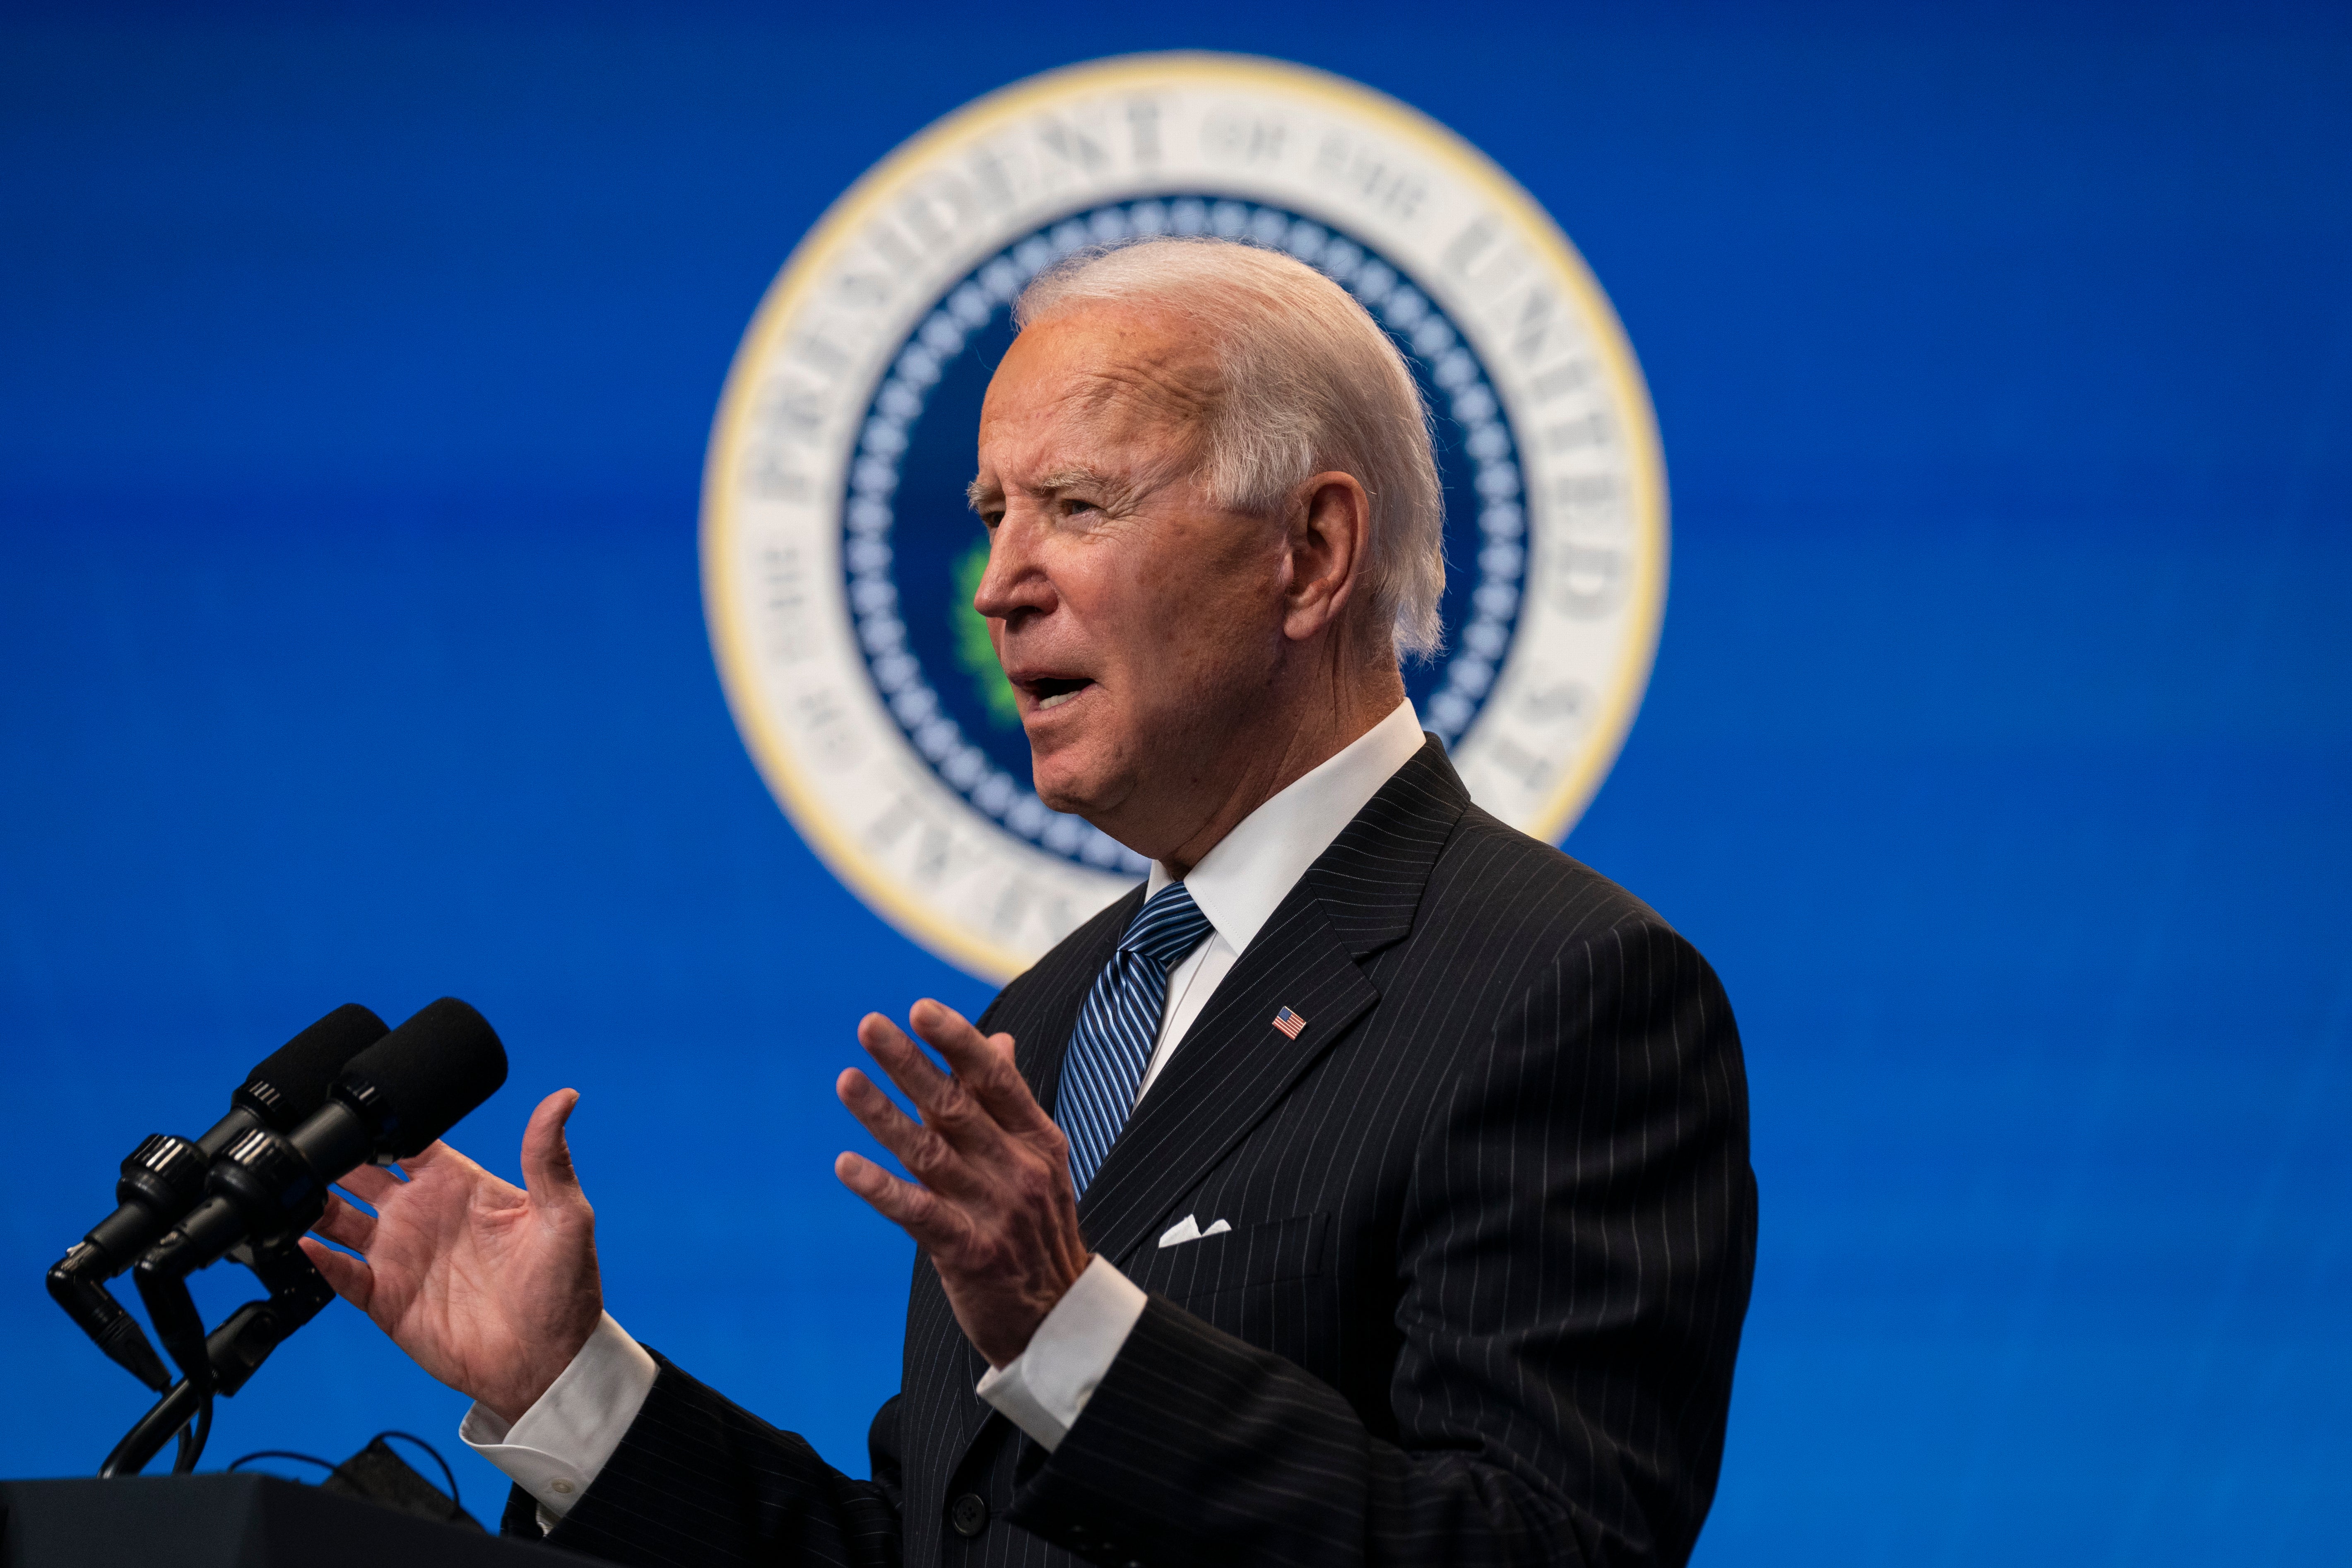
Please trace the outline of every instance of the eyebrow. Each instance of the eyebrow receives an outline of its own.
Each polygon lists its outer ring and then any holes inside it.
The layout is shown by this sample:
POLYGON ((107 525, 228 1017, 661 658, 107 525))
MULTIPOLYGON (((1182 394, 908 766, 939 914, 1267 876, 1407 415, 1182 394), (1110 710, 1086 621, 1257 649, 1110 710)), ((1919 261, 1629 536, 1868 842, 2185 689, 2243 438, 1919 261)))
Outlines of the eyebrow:
POLYGON ((1034 487, 1037 491, 1048 493, 1090 486, 1104 486, 1110 483, 1109 476, 1090 468, 1079 466, 1056 470, 1041 476, 1034 487))
MULTIPOLYGON (((1036 493, 1047 494, 1084 486, 1108 486, 1111 482, 1108 476, 1092 468, 1077 466, 1055 470, 1042 476, 1034 485, 1026 487, 1036 493)), ((983 478, 976 477, 966 487, 967 503, 976 511, 987 501, 1001 496, 1002 487, 983 478)))

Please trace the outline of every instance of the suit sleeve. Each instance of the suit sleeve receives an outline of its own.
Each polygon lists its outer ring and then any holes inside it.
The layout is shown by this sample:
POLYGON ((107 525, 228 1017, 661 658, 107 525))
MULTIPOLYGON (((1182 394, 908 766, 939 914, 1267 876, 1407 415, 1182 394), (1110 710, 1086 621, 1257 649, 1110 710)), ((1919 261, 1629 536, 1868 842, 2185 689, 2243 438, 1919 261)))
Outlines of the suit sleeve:
MULTIPOLYGON (((801 1563, 892 1568, 900 1562, 898 1398, 886 1402, 868 1432, 874 1479, 858 1480, 827 1466, 803 1437, 773 1427, 716 1394, 656 1354, 659 1375, 642 1409, 597 1479, 545 1539, 550 1544, 615 1563, 652 1565, 756 1563, 767 1568, 801 1563)), ((517 1488, 503 1521, 504 1533, 539 1539, 535 1504, 517 1488)))
POLYGON ((1015 1521, 1093 1562, 1125 1564, 1650 1564, 1685 1562, 1713 1490, 1753 1257, 1755 1209, 1738 1035, 1719 984, 1697 954, 1663 925, 1642 924, 1590 936, 1541 962, 1483 1039, 1451 1046, 1457 1066, 1416 1147, 1399 1246, 1398 1354, 1383 1437, 1330 1386, 1155 1297, 1065 1441, 1028 1475, 1015 1502, 1015 1521))

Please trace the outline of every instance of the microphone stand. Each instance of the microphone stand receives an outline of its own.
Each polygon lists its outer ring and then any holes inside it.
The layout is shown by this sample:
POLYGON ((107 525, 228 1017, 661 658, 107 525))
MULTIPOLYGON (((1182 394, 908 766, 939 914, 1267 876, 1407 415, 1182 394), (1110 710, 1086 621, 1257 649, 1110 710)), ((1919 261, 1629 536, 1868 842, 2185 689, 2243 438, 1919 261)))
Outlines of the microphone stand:
MULTIPOLYGON (((176 1432, 181 1439, 173 1474, 191 1472, 208 1437, 214 1395, 234 1396, 277 1347, 336 1298, 331 1288, 300 1249, 294 1236, 263 1247, 238 1247, 229 1256, 249 1267, 270 1293, 266 1299, 245 1302, 203 1341, 203 1354, 183 1363, 194 1374, 171 1387, 121 1440, 98 1473, 102 1479, 138 1474, 176 1432)), ((185 1313, 201 1335, 201 1322, 190 1302, 185 1313)), ((159 1318, 158 1333, 170 1334, 159 1318)))

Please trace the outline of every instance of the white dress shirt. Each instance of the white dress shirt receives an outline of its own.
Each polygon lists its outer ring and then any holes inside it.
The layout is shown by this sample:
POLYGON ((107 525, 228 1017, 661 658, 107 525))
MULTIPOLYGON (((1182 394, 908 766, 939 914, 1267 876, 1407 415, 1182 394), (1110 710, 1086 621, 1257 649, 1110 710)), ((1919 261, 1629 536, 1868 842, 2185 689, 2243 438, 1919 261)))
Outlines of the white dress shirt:
MULTIPOLYGON (((1182 880, 1212 927, 1211 936, 1172 968, 1160 1036, 1137 1097, 1147 1094, 1235 962, 1304 873, 1379 789, 1424 744, 1417 716, 1408 700, 1360 737, 1263 803, 1217 843, 1182 880)), ((607 1315, 562 1375, 510 1429, 478 1403, 460 1424, 459 1437, 538 1500, 543 1527, 563 1515, 609 1459, 651 1389, 656 1373, 651 1358, 607 1315)), ((1098 1255, 1044 1320, 1021 1357, 983 1375, 975 1391, 1044 1447, 1056 1448, 1107 1372, 1143 1310, 1146 1295, 1098 1255)), ((1157 863, 1150 874, 1147 897, 1175 880, 1157 863)))
POLYGON ((537 1402, 510 1427, 478 1401, 460 1423, 459 1437, 537 1500, 543 1531, 562 1516, 604 1467, 650 1392, 659 1370, 650 1355, 606 1312, 581 1351, 537 1402))

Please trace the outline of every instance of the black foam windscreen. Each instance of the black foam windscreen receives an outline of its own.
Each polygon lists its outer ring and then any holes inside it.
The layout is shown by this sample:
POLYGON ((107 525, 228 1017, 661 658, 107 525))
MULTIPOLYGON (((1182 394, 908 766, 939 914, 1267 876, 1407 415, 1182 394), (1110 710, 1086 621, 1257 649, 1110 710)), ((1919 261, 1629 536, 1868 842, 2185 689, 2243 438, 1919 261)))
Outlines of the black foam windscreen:
POLYGON ((233 1103, 255 1113, 266 1124, 281 1131, 289 1130, 324 1104, 331 1087, 347 1064, 390 1032, 389 1028, 371 1009, 351 1002, 319 1019, 256 1066, 233 1098, 233 1103))
POLYGON ((474 1009, 456 998, 443 998, 426 1006, 352 1061, 335 1084, 333 1093, 367 1121, 380 1156, 408 1158, 421 1152, 503 1084, 509 1069, 503 1046, 487 1020, 474 1009))

